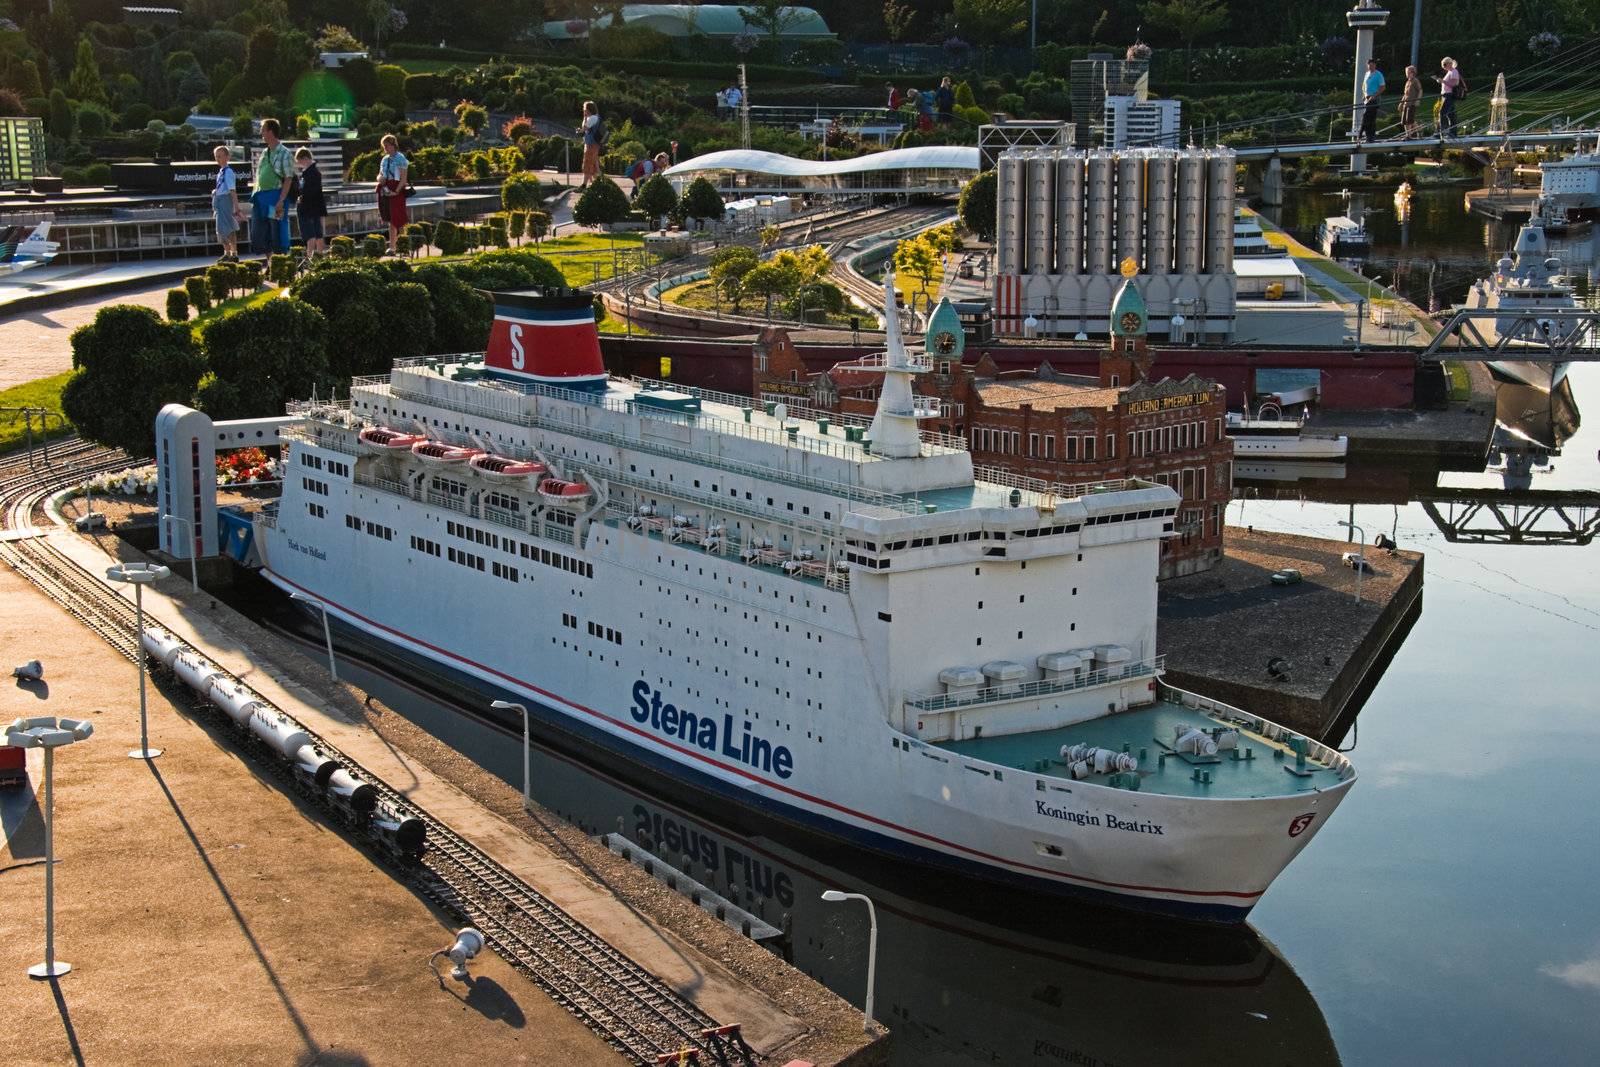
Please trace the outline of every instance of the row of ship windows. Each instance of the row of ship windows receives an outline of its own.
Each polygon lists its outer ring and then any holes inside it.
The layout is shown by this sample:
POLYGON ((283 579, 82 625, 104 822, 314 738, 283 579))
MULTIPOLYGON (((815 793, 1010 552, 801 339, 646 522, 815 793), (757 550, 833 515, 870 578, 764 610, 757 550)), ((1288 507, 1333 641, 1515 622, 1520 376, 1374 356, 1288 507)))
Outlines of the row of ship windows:
POLYGON ((452 536, 521 556, 523 558, 593 579, 593 566, 588 562, 570 557, 562 553, 544 549, 452 520, 446 520, 447 532, 452 536))
MULTIPOLYGON (((807 629, 803 629, 797 632, 808 642, 814 639, 820 644, 823 639, 821 633, 814 633, 807 629)), ((744 621, 759 625, 761 621, 759 614, 746 610, 742 613, 744 621)), ((780 629, 784 633, 796 633, 789 624, 774 620, 773 625, 775 631, 780 629)), ((671 597, 674 593, 668 588, 658 585, 657 589, 658 593, 671 597)), ((658 617, 657 624, 672 630, 673 623, 658 617)), ((724 614, 730 614, 728 606, 712 604, 713 611, 720 607, 724 614)), ((693 637, 697 640, 701 637, 699 629, 684 627, 692 630, 693 637)), ((691 601, 695 605, 700 605, 700 597, 694 596, 691 601)), ((638 616, 641 620, 645 619, 645 614, 641 611, 638 616)), ((731 648, 731 644, 724 639, 721 643, 731 648)), ((685 594, 685 602, 691 602, 690 596, 685 594)), ((810 607, 810 601, 806 600, 806 606, 810 607)), ((821 673, 819 668, 817 675, 820 679, 821 673)), ((643 579, 638 584, 643 587, 643 579)))
POLYGON ((334 475, 349 478, 351 471, 349 464, 337 460, 328 459, 300 450, 298 454, 302 465, 313 469, 324 470, 334 475))
MULTIPOLYGON (((585 623, 588 635, 619 646, 623 644, 623 635, 621 631, 601 625, 591 620, 585 623)), ((577 631, 579 620, 574 613, 561 613, 562 626, 577 631)))
MULTIPOLYGON (((666 562, 676 570, 678 563, 674 560, 664 560, 663 556, 657 555, 657 563, 666 562)), ((757 583, 757 594, 765 596, 765 589, 763 584, 757 583)), ((748 590, 748 580, 741 579, 740 588, 748 590)), ((775 599, 782 594, 776 585, 773 591, 773 595, 775 599)), ((711 576, 714 581, 723 576, 718 574, 713 568, 711 576)), ((826 603, 821 603, 820 607, 821 613, 827 613, 828 607, 826 603)), ((698 576, 705 576, 705 567, 697 567, 698 576)), ((812 608, 812 603, 809 598, 805 598, 804 603, 805 608, 812 608)), ((726 578, 727 584, 731 586, 733 582, 733 577, 730 573, 726 578)), ((793 604, 797 603, 795 595, 790 594, 789 603, 793 604)), ((686 573, 690 566, 686 561, 682 566, 686 573)), ((667 592, 659 587, 658 591, 667 592)), ((699 603, 697 597, 694 603, 699 603)))
MULTIPOLYGON (((800 509, 801 514, 807 516, 811 515, 811 507, 803 504, 800 509)), ((715 494, 720 494, 720 484, 712 483, 709 491, 715 494)), ((738 499, 739 489, 730 487, 729 492, 730 498, 738 499)), ((775 497, 768 496, 765 503, 769 507, 776 507, 775 497)), ((752 492, 744 491, 744 500, 753 502, 755 498, 752 492)), ((796 510, 794 502, 785 501, 786 509, 791 512, 796 510)), ((822 517, 826 520, 832 520, 831 511, 823 510, 822 517)), ((694 488, 702 488, 701 479, 695 478, 692 483, 694 488)), ((655 469, 648 468, 648 477, 657 478, 655 469)), ((629 468, 630 473, 638 473, 637 466, 630 463, 629 468)), ((668 482, 675 482, 675 475, 670 472, 667 476, 668 482)))
POLYGON ((310 492, 320 495, 326 496, 330 495, 330 489, 328 483, 321 480, 302 476, 302 482, 303 488, 310 492))
POLYGON ((345 525, 351 529, 364 532, 387 541, 393 541, 394 531, 389 527, 360 518, 354 515, 345 514, 345 525))
MULTIPOLYGON (((982 636, 975 637, 975 647, 980 647, 984 644, 984 640, 982 636)), ((1020 641, 1024 639, 1024 631, 1020 630, 1016 632, 1016 640, 1020 641)), ((1074 621, 1069 624, 1069 632, 1075 632, 1077 626, 1074 621)))

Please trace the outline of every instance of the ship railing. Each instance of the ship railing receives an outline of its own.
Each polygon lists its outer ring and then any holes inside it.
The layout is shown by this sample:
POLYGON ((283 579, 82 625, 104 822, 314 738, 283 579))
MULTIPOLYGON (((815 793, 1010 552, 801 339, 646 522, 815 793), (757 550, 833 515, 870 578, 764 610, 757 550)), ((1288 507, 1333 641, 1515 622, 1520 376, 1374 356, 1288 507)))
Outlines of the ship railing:
POLYGON ((1081 483, 1056 483, 1020 475, 998 467, 986 466, 974 466, 974 476, 976 480, 1022 490, 1042 496, 1063 500, 1079 499, 1094 494, 1150 487, 1155 483, 1144 483, 1136 478, 1113 479, 1081 483))
POLYGON ((1307 744, 1307 756, 1335 770, 1343 780, 1354 773, 1353 766, 1344 754, 1303 734, 1221 701, 1170 685, 1163 681, 1159 683, 1158 696, 1181 704, 1186 708, 1201 711, 1221 719, 1230 720, 1270 740, 1287 744, 1290 738, 1303 738, 1307 744))
POLYGON ((375 476, 358 468, 353 475, 353 480, 359 485, 416 500, 416 497, 410 486, 403 482, 375 476))
POLYGON ((469 514, 470 510, 465 499, 459 495, 443 492, 431 488, 426 491, 425 497, 427 504, 469 514))
POLYGON ((277 505, 275 501, 257 512, 256 518, 265 528, 277 528, 278 523, 277 505))
MULTIPOLYGON (((785 484, 867 507, 907 514, 920 514, 924 510, 916 497, 887 493, 848 483, 797 474, 780 468, 730 459, 700 450, 651 441, 585 426, 575 418, 553 417, 548 413, 535 416, 520 408, 503 410, 390 386, 392 393, 399 398, 469 414, 499 419, 525 426, 578 434, 624 448, 651 452, 658 455, 753 478, 785 484)), ((577 397, 584 395, 568 390, 556 390, 577 397)))
POLYGON ((300 442, 335 451, 358 458, 361 452, 345 433, 337 431, 328 432, 313 421, 279 427, 279 436, 284 439, 300 442))
POLYGON ((1101 686, 1111 683, 1158 675, 1165 668, 1165 656, 1158 656, 1153 659, 1135 663, 1119 664, 1077 673, 1060 679, 1046 679, 1000 684, 963 692, 908 692, 903 695, 906 706, 924 712, 936 712, 1040 697, 1101 686))
POLYGON ((556 542, 565 544, 570 546, 574 544, 574 534, 571 528, 552 522, 544 522, 540 531, 539 535, 556 542))
POLYGON ((523 532, 527 532, 527 521, 522 513, 484 503, 482 507, 482 517, 487 521, 523 532))
MULTIPOLYGON (((836 365, 836 369, 845 370, 881 370, 891 367, 886 351, 863 356, 851 361, 836 365)), ((934 368, 934 359, 926 354, 908 353, 904 354, 903 368, 920 373, 931 372, 934 368)))

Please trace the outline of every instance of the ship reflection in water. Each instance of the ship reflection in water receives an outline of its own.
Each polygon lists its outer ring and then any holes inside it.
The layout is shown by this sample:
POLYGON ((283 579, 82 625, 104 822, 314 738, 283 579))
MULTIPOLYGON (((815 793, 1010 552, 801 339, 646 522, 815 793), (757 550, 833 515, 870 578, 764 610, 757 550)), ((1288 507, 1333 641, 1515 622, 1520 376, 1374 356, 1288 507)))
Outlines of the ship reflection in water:
MULTIPOLYGON (((865 991, 868 923, 862 904, 822 902, 825 888, 869 894, 879 911, 877 1015, 894 1033, 892 1065, 1055 1063, 1059 1064, 1337 1064, 1339 1056, 1317 1001, 1289 964, 1248 925, 1215 927, 1168 922, 1064 902, 1049 905, 1000 892, 954 896, 924 876, 905 875, 843 847, 826 854, 803 853, 762 835, 759 826, 721 824, 555 751, 535 747, 531 772, 538 801, 591 833, 621 832, 636 846, 677 867, 790 934, 772 948, 859 1007, 865 991)), ((369 664, 340 662, 341 675, 501 777, 520 785, 520 740, 369 664)))

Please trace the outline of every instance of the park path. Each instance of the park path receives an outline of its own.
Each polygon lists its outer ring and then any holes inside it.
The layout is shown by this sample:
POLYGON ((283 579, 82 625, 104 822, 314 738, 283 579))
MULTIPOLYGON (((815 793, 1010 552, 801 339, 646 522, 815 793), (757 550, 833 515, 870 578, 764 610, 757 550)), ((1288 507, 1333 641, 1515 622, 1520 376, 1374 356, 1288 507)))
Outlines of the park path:
POLYGON ((90 295, 57 307, 23 312, 0 321, 0 390, 72 369, 70 336, 77 327, 89 323, 101 307, 117 304, 138 304, 164 313, 166 293, 173 283, 165 280, 147 287, 113 294, 90 295))

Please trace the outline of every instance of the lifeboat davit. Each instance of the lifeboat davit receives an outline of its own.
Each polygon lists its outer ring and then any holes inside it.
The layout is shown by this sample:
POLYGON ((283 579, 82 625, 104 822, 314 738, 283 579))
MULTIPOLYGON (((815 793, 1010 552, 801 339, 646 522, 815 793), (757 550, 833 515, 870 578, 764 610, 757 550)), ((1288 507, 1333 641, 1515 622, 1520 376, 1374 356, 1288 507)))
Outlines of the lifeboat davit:
POLYGON ((543 464, 535 461, 518 460, 494 454, 481 454, 471 459, 468 464, 474 471, 489 478, 508 481, 544 474, 547 469, 543 464))
POLYGON ((427 439, 420 435, 404 433, 387 427, 364 428, 358 435, 359 441, 368 448, 379 453, 407 450, 427 439))
POLYGON ((539 482, 538 491, 545 504, 552 507, 575 510, 584 506, 594 490, 583 482, 573 482, 551 477, 539 482))
POLYGON ((411 445, 411 453, 418 458, 430 463, 445 465, 461 463, 483 454, 482 450, 453 445, 431 440, 424 440, 411 445))

